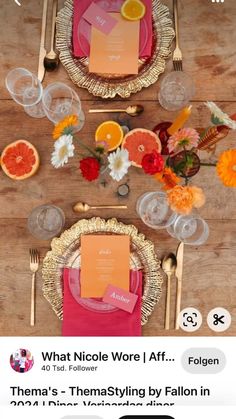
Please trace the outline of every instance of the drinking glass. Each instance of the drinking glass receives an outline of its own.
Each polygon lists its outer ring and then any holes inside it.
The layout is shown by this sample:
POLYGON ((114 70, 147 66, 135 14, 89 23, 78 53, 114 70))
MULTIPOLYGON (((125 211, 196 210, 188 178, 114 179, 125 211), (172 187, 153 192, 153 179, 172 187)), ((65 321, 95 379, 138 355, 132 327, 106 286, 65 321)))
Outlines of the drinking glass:
POLYGON ((170 208, 167 201, 165 192, 147 192, 140 196, 136 204, 136 209, 137 213, 145 224, 150 227, 154 229, 161 229, 166 228, 172 224, 175 220, 177 216, 170 208))
POLYGON ((31 117, 40 118, 44 117, 45 113, 41 102, 43 90, 42 85, 36 76, 31 73, 31 72, 24 68, 15 68, 8 73, 5 80, 5 84, 7 89, 11 96, 14 101, 24 107, 25 112, 31 117))
POLYGON ((45 204, 47 205, 42 205, 35 208, 33 210, 29 216, 28 221, 28 228, 32 235, 41 240, 46 240, 51 239, 59 234, 62 230, 64 226, 65 222, 65 215, 61 209, 53 205, 49 205, 45 204))
POLYGON ((206 242, 208 238, 209 234, 209 228, 207 223, 198 215, 191 214, 189 215, 179 215, 176 219, 174 223, 167 228, 168 233, 173 237, 189 245, 200 245, 206 242))
POLYGON ((181 109, 187 105, 194 95, 195 91, 194 85, 192 80, 190 76, 182 71, 174 71, 165 76, 162 80, 158 97, 161 106, 165 109, 169 111, 173 111, 181 109))
POLYGON ((61 120, 67 116, 72 114, 78 116, 79 124, 74 128, 74 132, 81 130, 84 124, 85 120, 85 116, 82 110, 81 106, 81 102, 79 97, 75 91, 71 88, 63 83, 57 82, 48 85, 43 94, 42 100, 45 113, 49 120, 56 124, 61 120))

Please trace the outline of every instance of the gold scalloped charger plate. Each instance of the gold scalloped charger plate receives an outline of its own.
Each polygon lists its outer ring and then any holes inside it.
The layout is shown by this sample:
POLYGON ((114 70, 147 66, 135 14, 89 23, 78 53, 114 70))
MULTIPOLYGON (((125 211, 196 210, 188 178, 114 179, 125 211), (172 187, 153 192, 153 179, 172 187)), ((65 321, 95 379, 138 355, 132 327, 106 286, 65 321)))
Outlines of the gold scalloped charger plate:
POLYGON ((143 276, 143 290, 141 314, 141 325, 146 324, 157 302, 159 301, 161 293, 162 277, 160 271, 160 262, 156 256, 153 243, 145 238, 143 234, 139 233, 136 227, 132 225, 126 225, 114 219, 105 220, 100 218, 92 218, 88 220, 84 219, 80 220, 69 229, 62 233, 61 237, 52 239, 51 250, 47 254, 43 262, 42 272, 43 282, 43 292, 46 299, 48 300, 57 316, 62 320, 63 318, 63 283, 62 276, 64 267, 71 267, 76 268, 80 267, 80 245, 81 235, 86 234, 118 234, 129 235, 131 239, 130 268, 133 270, 142 270, 143 276))
POLYGON ((129 75, 125 76, 104 74, 104 75, 89 73, 88 66, 88 58, 74 58, 72 51, 72 29, 73 7, 73 0, 66 0, 64 6, 59 12, 57 16, 57 22, 56 45, 60 55, 60 59, 72 81, 78 86, 86 89, 95 96, 106 98, 113 98, 117 95, 123 98, 128 98, 131 94, 136 93, 145 87, 152 85, 157 81, 160 74, 164 72, 166 59, 168 58, 171 52, 171 44, 174 37, 174 31, 172 27, 172 21, 169 16, 169 9, 158 0, 152 1, 153 31, 153 41, 151 57, 139 60, 139 70, 138 75, 129 75))

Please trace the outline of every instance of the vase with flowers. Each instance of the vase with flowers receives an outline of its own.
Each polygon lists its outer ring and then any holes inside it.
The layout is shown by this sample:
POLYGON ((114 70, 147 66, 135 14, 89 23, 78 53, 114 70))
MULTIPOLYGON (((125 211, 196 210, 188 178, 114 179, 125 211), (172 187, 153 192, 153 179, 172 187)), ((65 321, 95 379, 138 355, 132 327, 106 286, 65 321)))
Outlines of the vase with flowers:
POLYGON ((162 145, 162 152, 158 155, 157 151, 143 157, 142 165, 144 172, 155 177, 162 185, 162 189, 166 191, 167 200, 172 210, 179 214, 186 215, 190 214, 194 208, 200 208, 205 202, 205 196, 203 190, 197 186, 192 185, 192 179, 199 171, 202 166, 215 167, 218 176, 225 186, 232 187, 236 187, 236 150, 232 149, 224 151, 214 163, 202 161, 199 154, 200 151, 205 150, 211 152, 218 142, 224 138, 230 131, 236 129, 236 115, 229 116, 220 109, 217 105, 210 101, 206 105, 211 112, 211 122, 213 125, 204 130, 180 127, 170 136, 171 128, 175 125, 168 122, 159 124, 153 129, 159 135, 162 145))

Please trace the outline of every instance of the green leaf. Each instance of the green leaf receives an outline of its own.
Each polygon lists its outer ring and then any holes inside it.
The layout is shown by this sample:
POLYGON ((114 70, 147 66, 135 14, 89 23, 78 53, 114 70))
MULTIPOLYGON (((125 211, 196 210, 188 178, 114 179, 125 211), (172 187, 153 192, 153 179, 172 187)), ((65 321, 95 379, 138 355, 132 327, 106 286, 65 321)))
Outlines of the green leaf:
POLYGON ((193 165, 193 156, 192 156, 188 154, 186 157, 187 157, 186 160, 186 166, 187 168, 191 168, 193 165))
POLYGON ((183 173, 184 169, 186 169, 186 162, 184 161, 182 161, 176 165, 173 166, 174 171, 176 174, 183 173))

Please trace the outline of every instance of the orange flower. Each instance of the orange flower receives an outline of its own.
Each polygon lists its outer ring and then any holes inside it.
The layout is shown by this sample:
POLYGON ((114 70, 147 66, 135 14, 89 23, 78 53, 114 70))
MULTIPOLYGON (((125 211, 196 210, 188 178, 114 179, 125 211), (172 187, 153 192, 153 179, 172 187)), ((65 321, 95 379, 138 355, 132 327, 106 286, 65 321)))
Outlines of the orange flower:
POLYGON ((53 131, 53 139, 56 140, 63 135, 67 135, 72 134, 74 125, 75 126, 78 125, 78 117, 75 115, 71 115, 67 116, 56 124, 53 131))
POLYGON ((195 186, 193 186, 188 188, 192 190, 191 191, 193 196, 193 205, 195 208, 199 208, 205 204, 205 196, 202 189, 195 186))
POLYGON ((154 175, 155 179, 156 179, 160 182, 164 184, 163 185, 162 189, 167 190, 169 190, 173 188, 180 182, 180 178, 173 172, 171 168, 167 167, 165 167, 163 171, 154 175))
POLYGON ((170 206, 172 210, 178 213, 186 215, 190 213, 194 207, 198 208, 204 204, 205 198, 202 189, 197 187, 192 186, 194 187, 176 185, 174 188, 167 192, 167 198, 170 206))
POLYGON ((236 149, 231 149, 233 150, 228 150, 223 152, 219 158, 216 168, 217 169, 217 173, 224 185, 230 187, 236 187, 236 149))

